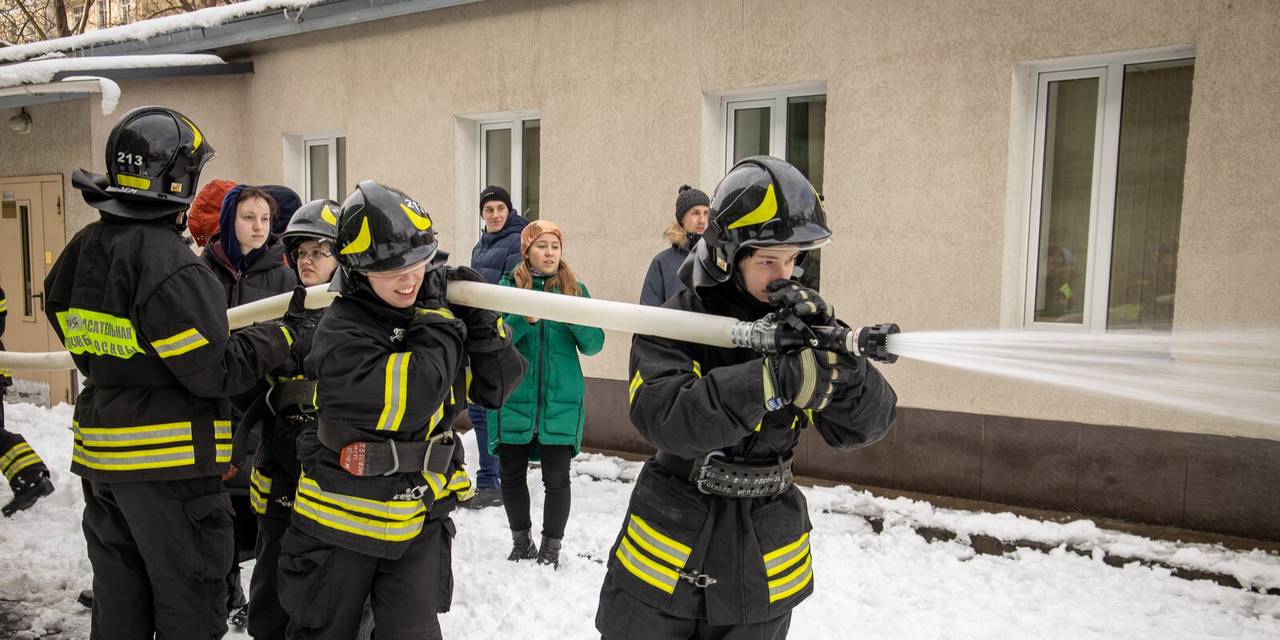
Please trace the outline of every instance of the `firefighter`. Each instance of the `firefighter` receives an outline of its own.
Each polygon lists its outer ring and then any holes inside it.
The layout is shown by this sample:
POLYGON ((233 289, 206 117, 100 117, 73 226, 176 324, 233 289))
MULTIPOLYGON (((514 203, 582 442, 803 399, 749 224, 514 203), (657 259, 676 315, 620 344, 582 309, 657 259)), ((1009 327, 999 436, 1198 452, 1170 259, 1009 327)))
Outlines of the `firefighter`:
POLYGON ((330 200, 316 200, 300 207, 293 216, 281 238, 301 283, 290 306, 289 325, 296 331, 294 352, 297 358, 269 375, 270 387, 247 410, 236 440, 233 465, 241 458, 253 428, 260 429, 260 440, 249 477, 249 504, 258 519, 255 553, 256 561, 250 583, 247 623, 248 633, 255 639, 284 639, 289 618, 279 603, 276 578, 281 539, 289 524, 300 466, 297 458, 296 439, 301 430, 315 427, 315 381, 303 375, 301 359, 308 353, 312 338, 324 309, 306 310, 302 304, 306 296, 305 287, 329 283, 338 265, 334 247, 337 217, 342 205, 330 200))
MULTIPOLYGON (((21 435, 5 430, 3 398, 12 381, 8 371, 0 369, 0 471, 8 482, 13 494, 11 500, 2 507, 0 511, 5 517, 10 517, 18 511, 27 509, 41 498, 52 493, 54 489, 47 466, 21 435)), ((0 339, 4 335, 7 313, 7 301, 3 288, 0 288, 0 339)), ((4 351, 4 345, 0 340, 0 352, 4 351)))
MULTIPOLYGON (((896 395, 874 367, 861 358, 809 348, 764 357, 750 350, 722 348, 636 335, 630 355, 630 420, 657 451, 638 476, 621 531, 610 553, 595 624, 604 638, 785 638, 792 609, 813 591, 813 575, 808 537, 811 527, 803 494, 792 483, 791 463, 802 429, 813 427, 833 448, 850 449, 873 443, 884 436, 895 418, 896 395)), ((836 323, 832 308, 814 291, 791 279, 806 252, 830 241, 821 200, 799 170, 779 159, 760 156, 741 160, 718 185, 710 209, 711 225, 680 271, 686 289, 665 302, 666 307, 755 321, 772 312, 816 327, 836 323)))
MULTIPOLYGON (((289 637, 348 639, 355 635, 366 599, 371 596, 375 634, 406 640, 441 637, 436 614, 449 610, 452 592, 451 547, 454 530, 450 512, 474 492, 463 466, 464 452, 449 424, 471 401, 490 410, 498 408, 520 380, 525 367, 497 313, 446 304, 446 254, 439 252, 431 219, 417 202, 397 190, 365 180, 344 201, 338 220, 336 249, 340 266, 331 287, 341 294, 321 320, 305 363, 307 375, 317 380, 318 425, 299 436, 298 451, 302 466, 290 528, 284 535, 279 565, 281 602, 289 616, 289 637)), ((460 267, 454 277, 483 282, 479 273, 460 267)))
POLYGON ((51 324, 86 381, 74 410, 72 472, 81 476, 85 500, 83 525, 94 578, 91 638, 220 638, 226 631, 226 572, 233 555, 232 508, 220 475, 231 456, 230 396, 249 390, 267 372, 284 363, 290 355, 291 334, 281 323, 261 324, 229 335, 225 299, 216 279, 179 237, 204 164, 215 154, 211 144, 194 122, 172 109, 150 106, 129 111, 110 131, 106 144, 106 176, 75 171, 72 183, 101 215, 72 238, 44 281, 51 324))

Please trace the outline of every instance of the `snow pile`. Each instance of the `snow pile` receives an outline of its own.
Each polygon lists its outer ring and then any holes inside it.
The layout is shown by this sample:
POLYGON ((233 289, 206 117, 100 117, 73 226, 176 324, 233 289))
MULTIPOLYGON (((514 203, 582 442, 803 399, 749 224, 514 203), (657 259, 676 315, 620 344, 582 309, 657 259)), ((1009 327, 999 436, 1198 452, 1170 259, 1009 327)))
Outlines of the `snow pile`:
POLYGON ((961 542, 968 542, 970 536, 985 535, 1006 542, 1028 541, 1051 547, 1066 545, 1086 550, 1098 550, 1114 556, 1159 562, 1171 565, 1232 576, 1245 585, 1261 590, 1280 588, 1280 557, 1257 550, 1246 553, 1230 550, 1220 545, 1197 544, 1156 540, 1097 527, 1091 520, 1080 520, 1064 523, 1047 522, 1008 513, 984 513, 938 508, 929 503, 902 498, 883 498, 844 487, 807 490, 811 508, 882 518, 887 526, 895 524, 917 528, 928 527, 942 529, 956 533, 961 542))
MULTIPOLYGON (((992 639, 1055 638, 1280 638, 1280 598, 1171 576, 1169 570, 1132 564, 1119 569, 1060 548, 1045 552, 1023 548, 1003 556, 978 555, 964 541, 930 542, 916 533, 910 525, 926 521, 965 532, 991 531, 1083 542, 1111 535, 1087 523, 1056 525, 1003 516, 936 509, 927 503, 879 498, 841 487, 804 489, 811 505, 816 593, 796 609, 790 637, 798 639, 843 637, 992 639), (884 530, 877 535, 864 516, 884 517, 884 530)), ((575 461, 572 487, 574 498, 560 569, 504 560, 512 542, 502 507, 456 512, 457 538, 453 541, 454 595, 452 611, 440 617, 445 637, 455 640, 519 637, 532 640, 598 639, 593 623, 608 552, 621 525, 639 464, 596 454, 584 454, 575 461)), ((0 524, 0 602, 17 607, 31 627, 25 636, 81 640, 88 638, 89 613, 73 601, 78 591, 91 583, 79 522, 82 502, 78 479, 69 473, 71 409, 12 404, 5 406, 9 428, 25 435, 51 464, 59 490, 36 507, 0 524)), ((1170 556, 1191 562, 1243 563, 1249 559, 1274 568, 1275 558, 1186 545, 1169 549, 1170 556)), ((543 495, 539 469, 529 472, 535 529, 539 528, 543 495)), ((1134 548, 1157 548, 1164 544, 1130 536, 1134 548)), ((474 435, 463 435, 470 460, 475 461, 474 435)), ((253 563, 247 563, 243 577, 247 584, 253 563)), ((241 631, 227 637, 247 638, 241 631)))
POLYGON ((216 55, 208 54, 165 54, 161 55, 137 55, 107 56, 80 58, 61 58, 24 62, 0 67, 0 88, 29 84, 41 84, 50 82, 57 73, 95 70, 151 68, 224 64, 223 59, 216 55))
POLYGON ((300 10, 325 0, 247 0, 230 5, 213 7, 192 12, 169 16, 88 32, 83 34, 11 47, 0 48, 0 63, 27 60, 41 55, 74 50, 128 41, 140 41, 159 35, 186 30, 216 27, 234 19, 278 9, 300 10))

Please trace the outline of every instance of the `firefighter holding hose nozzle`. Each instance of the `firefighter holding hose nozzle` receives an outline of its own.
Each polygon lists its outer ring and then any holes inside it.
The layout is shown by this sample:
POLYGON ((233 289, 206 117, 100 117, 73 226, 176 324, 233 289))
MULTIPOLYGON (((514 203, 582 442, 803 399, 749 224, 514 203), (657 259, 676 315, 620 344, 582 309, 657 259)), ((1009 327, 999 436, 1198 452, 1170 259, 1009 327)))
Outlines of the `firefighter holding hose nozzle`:
POLYGON ((792 279, 806 252, 830 241, 822 203, 808 180, 794 167, 776 158, 760 156, 741 160, 715 189, 707 232, 680 270, 687 290, 667 301, 665 307, 736 317, 747 330, 734 341, 747 348, 721 348, 636 334, 630 355, 630 417, 637 429, 658 451, 639 475, 618 539, 611 550, 596 619, 597 628, 607 640, 626 638, 785 638, 792 611, 814 588, 806 501, 793 483, 791 465, 801 430, 812 427, 833 447, 848 450, 880 441, 895 420, 896 394, 867 359, 884 355, 883 338, 897 327, 866 328, 852 334, 818 293, 792 279), (836 328, 851 348, 831 349, 836 328))

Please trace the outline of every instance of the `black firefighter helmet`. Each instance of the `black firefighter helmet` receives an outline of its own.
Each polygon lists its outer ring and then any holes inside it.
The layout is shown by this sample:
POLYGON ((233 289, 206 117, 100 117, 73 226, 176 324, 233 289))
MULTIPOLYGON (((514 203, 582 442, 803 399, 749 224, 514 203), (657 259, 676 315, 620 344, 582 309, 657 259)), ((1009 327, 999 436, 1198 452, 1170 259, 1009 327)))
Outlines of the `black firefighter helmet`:
POLYGON ((804 252, 828 244, 831 236, 821 200, 809 181, 793 165, 772 156, 752 156, 739 161, 720 182, 715 189, 710 208, 710 223, 695 251, 702 268, 693 270, 710 278, 713 282, 697 282, 698 287, 728 281, 733 272, 740 252, 745 248, 796 245, 801 251, 797 264, 803 260, 804 252))
POLYGON ((286 228, 281 237, 288 251, 293 254, 303 241, 311 240, 336 242, 338 217, 342 206, 334 200, 318 199, 307 203, 298 208, 290 219, 286 228))
POLYGON ((107 176, 100 176, 78 170, 73 178, 73 186, 83 191, 86 201, 92 206, 108 213, 127 218, 149 220, 181 212, 187 208, 196 195, 200 174, 205 163, 215 155, 214 149, 197 126, 189 119, 175 110, 157 106, 147 106, 134 109, 123 116, 111 130, 105 145, 107 176))
POLYGON ((363 274, 397 270, 429 260, 437 253, 438 244, 430 217, 420 204, 399 190, 368 180, 359 183, 343 203, 338 218, 335 248, 341 269, 334 279, 332 290, 347 294, 354 284, 353 274, 363 274))

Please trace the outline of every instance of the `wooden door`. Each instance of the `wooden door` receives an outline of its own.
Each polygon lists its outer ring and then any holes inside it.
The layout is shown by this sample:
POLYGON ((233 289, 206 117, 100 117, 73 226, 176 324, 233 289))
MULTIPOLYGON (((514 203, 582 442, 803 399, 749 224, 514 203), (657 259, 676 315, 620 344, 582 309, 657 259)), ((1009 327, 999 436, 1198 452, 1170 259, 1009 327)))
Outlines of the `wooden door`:
MULTIPOLYGON (((0 178, 0 281, 6 293, 8 314, 3 340, 7 350, 33 352, 64 350, 45 315, 43 283, 45 277, 65 245, 65 224, 63 210, 63 185, 61 175, 0 178)), ((48 404, 74 401, 74 379, 71 371, 13 371, 14 383, 9 400, 22 400, 48 404)))

